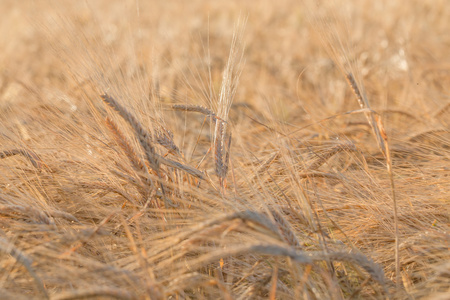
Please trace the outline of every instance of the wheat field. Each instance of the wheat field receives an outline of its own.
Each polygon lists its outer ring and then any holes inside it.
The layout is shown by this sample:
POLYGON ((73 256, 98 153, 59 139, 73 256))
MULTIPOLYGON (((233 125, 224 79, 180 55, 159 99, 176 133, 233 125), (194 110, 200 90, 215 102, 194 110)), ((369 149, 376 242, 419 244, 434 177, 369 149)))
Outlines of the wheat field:
POLYGON ((447 0, 377 1, 237 1, 216 0, 170 1, 23 1, 1 0, 0 55, 0 299, 450 299, 450 55, 450 6, 447 0))

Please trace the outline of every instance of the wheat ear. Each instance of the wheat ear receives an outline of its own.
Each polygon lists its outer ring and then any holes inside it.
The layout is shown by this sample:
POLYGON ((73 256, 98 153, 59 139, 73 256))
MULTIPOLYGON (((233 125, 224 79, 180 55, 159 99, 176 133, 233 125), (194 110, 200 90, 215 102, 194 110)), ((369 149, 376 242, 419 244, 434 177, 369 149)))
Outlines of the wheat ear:
POLYGON ((125 153, 127 156, 134 170, 137 171, 140 176, 141 180, 143 179, 145 181, 147 189, 153 185, 152 181, 149 177, 149 172, 146 164, 141 161, 137 154, 135 150, 131 145, 128 140, 122 132, 114 121, 107 117, 106 122, 108 128, 112 132, 114 136, 116 141, 125 153))
POLYGON ((120 114, 123 119, 129 123, 134 130, 138 139, 140 144, 145 151, 146 158, 150 165, 155 171, 159 171, 159 162, 156 153, 155 149, 152 144, 152 138, 149 132, 143 128, 138 120, 112 97, 105 93, 101 97, 105 103, 106 103, 120 114))
POLYGON ((365 113, 367 119, 369 123, 376 138, 379 147, 382 153, 386 155, 386 145, 385 141, 382 137, 379 129, 377 125, 377 121, 375 119, 375 112, 371 110, 371 108, 365 94, 362 94, 354 77, 352 73, 347 73, 346 76, 347 81, 357 99, 362 110, 366 108, 370 110, 369 112, 365 113))
POLYGON ((169 130, 162 126, 161 125, 159 130, 158 128, 155 133, 155 138, 156 142, 165 148, 171 153, 176 154, 180 154, 180 150, 173 140, 173 133, 169 130))
POLYGON ((199 170, 195 168, 191 167, 187 165, 184 165, 180 163, 163 157, 159 157, 159 161, 163 164, 167 165, 167 166, 175 168, 183 171, 191 175, 200 179, 204 179, 204 174, 199 170))
MULTIPOLYGON (((116 101, 116 100, 105 93, 101 97, 105 103, 106 103, 120 114, 123 119, 129 123, 134 130, 137 137, 141 146, 144 150, 146 158, 152 169, 156 172, 160 180, 162 177, 160 171, 159 154, 158 156, 152 144, 152 138, 149 132, 144 129, 136 118, 116 101)), ((166 207, 171 206, 175 205, 167 198, 164 185, 161 179, 159 182, 160 186, 163 196, 166 207)))
POLYGON ((174 110, 178 110, 192 112, 198 112, 203 114, 207 116, 215 116, 215 113, 209 109, 205 107, 198 105, 191 105, 179 104, 175 104, 177 105, 172 105, 172 107, 174 110))
POLYGON ((0 159, 1 159, 16 155, 21 155, 25 157, 31 162, 34 167, 39 169, 42 168, 44 164, 37 154, 32 151, 23 149, 10 149, 12 150, 8 150, 0 151, 0 159))
POLYGON ((354 144, 348 143, 350 144, 343 144, 337 145, 331 148, 327 153, 323 154, 322 154, 313 162, 306 168, 309 170, 316 170, 321 166, 329 159, 333 156, 340 152, 345 151, 357 151, 357 150, 354 144))
POLYGON ((227 147, 225 145, 226 141, 227 137, 226 138, 227 124, 221 120, 216 123, 215 131, 214 150, 215 158, 215 169, 216 173, 219 178, 220 185, 223 189, 225 186, 225 181, 228 170, 229 156, 230 149, 231 143, 231 133, 228 137, 227 147))
POLYGON ((330 261, 345 262, 358 265, 368 272, 371 277, 385 288, 387 280, 386 279, 382 268, 367 257, 358 253, 352 253, 340 251, 325 253, 318 251, 313 252, 296 250, 292 247, 288 247, 270 244, 257 244, 253 245, 246 245, 228 249, 216 251, 201 257, 191 262, 194 265, 203 265, 217 260, 221 258, 234 257, 241 255, 247 255, 252 252, 264 255, 287 257, 298 263, 311 265, 314 263, 321 261, 330 261))
POLYGON ((297 238, 291 226, 287 220, 283 217, 283 215, 276 210, 274 209, 270 209, 270 211, 273 217, 280 229, 285 239, 289 244, 290 245, 294 247, 301 247, 300 241, 297 238))

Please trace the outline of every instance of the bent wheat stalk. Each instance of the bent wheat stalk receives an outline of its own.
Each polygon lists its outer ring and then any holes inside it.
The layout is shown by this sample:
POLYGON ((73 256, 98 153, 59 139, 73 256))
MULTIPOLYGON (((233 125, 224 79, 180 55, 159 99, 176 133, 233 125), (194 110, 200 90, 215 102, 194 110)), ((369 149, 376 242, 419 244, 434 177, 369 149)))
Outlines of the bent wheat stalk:
MULTIPOLYGON (((381 120, 376 112, 372 110, 368 100, 361 80, 357 81, 354 75, 358 70, 355 60, 350 58, 351 53, 349 53, 351 46, 349 41, 344 39, 338 30, 340 29, 346 32, 350 32, 347 24, 344 20, 337 22, 336 12, 333 12, 333 18, 329 19, 322 16, 311 16, 313 25, 318 29, 327 52, 334 61, 340 70, 344 75, 358 102, 361 110, 366 110, 365 115, 374 135, 380 150, 386 159, 387 165, 387 171, 390 179, 393 205, 394 209, 395 253, 395 268, 397 289, 400 289, 400 268, 399 245, 399 239, 397 202, 392 167, 392 162, 388 147, 388 140, 381 120)), ((336 6, 331 8, 338 11, 336 6)), ((310 11, 315 11, 312 6, 310 11)), ((358 79, 362 79, 360 75, 358 79)))

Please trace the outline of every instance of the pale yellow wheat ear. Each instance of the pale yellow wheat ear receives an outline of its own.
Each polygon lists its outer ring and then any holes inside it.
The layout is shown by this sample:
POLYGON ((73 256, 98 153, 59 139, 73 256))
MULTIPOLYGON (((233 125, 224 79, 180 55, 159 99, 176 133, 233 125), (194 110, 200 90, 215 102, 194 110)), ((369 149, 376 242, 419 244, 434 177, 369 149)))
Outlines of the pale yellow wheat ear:
POLYGON ((235 26, 231 44, 230 51, 227 63, 223 72, 221 88, 218 101, 216 114, 218 118, 215 123, 213 145, 213 151, 215 166, 215 172, 219 179, 220 186, 225 190, 226 184, 226 178, 229 167, 229 159, 231 143, 231 129, 228 122, 228 115, 235 96, 244 61, 243 56, 244 49, 243 38, 243 33, 246 23, 246 19, 240 18, 235 26))
POLYGON ((343 6, 338 6, 336 2, 332 1, 326 2, 318 1, 314 1, 314 4, 309 6, 310 12, 310 20, 314 27, 319 33, 323 45, 329 55, 345 77, 362 110, 366 110, 365 115, 377 142, 378 147, 385 157, 387 170, 390 180, 393 206, 395 241, 395 268, 397 289, 399 289, 401 283, 400 268, 399 245, 400 241, 399 237, 398 222, 397 202, 395 190, 395 184, 393 176, 392 163, 388 145, 388 139, 381 119, 377 113, 372 109, 366 95, 358 62, 355 57, 354 48, 350 41, 351 32, 350 27, 345 18, 338 16, 338 13, 342 11, 343 6), (323 6, 322 12, 326 12, 326 16, 315 14, 318 5, 323 6))

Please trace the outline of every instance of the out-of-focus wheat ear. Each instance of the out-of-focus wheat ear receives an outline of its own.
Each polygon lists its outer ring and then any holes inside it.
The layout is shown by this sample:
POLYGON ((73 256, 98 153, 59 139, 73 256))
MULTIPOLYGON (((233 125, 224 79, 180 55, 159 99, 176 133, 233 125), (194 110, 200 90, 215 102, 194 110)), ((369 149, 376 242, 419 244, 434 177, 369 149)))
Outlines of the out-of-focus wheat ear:
POLYGON ((122 132, 114 121, 107 116, 106 122, 108 129, 112 132, 114 136, 116 141, 125 153, 131 164, 134 170, 138 172, 140 180, 144 180, 146 193, 148 193, 148 191, 153 185, 153 183, 149 176, 149 172, 146 164, 142 162, 134 148, 131 145, 128 140, 122 132))
MULTIPOLYGON (((216 279, 214 279, 206 275, 195 272, 186 274, 179 276, 170 282, 166 287, 166 293, 165 291, 166 296, 174 295, 183 290, 187 288, 191 289, 195 287, 201 286, 206 284, 211 285, 216 285, 222 290, 226 291, 227 287, 222 283, 216 279)), ((234 299, 230 295, 226 294, 224 295, 228 297, 223 297, 220 299, 234 299)))
POLYGON ((19 263, 24 266, 33 279, 44 299, 49 299, 48 294, 42 281, 37 275, 34 270, 32 266, 32 260, 27 257, 26 255, 16 248, 13 244, 1 237, 0 238, 0 252, 6 253, 6 254, 11 256, 19 263))
POLYGON ((196 112, 201 113, 207 116, 215 116, 215 113, 209 109, 205 107, 199 105, 175 104, 177 105, 172 105, 172 108, 175 110, 191 112, 196 112))
POLYGON ((102 182, 80 182, 80 186, 84 188, 93 189, 97 189, 115 193, 121 196, 129 202, 135 204, 136 204, 136 202, 131 195, 130 195, 124 190, 120 188, 114 187, 110 185, 106 184, 102 182))
POLYGON ((45 165, 37 154, 30 150, 22 149, 10 149, 12 150, 8 150, 0 151, 0 159, 1 159, 16 155, 21 155, 27 158, 32 164, 35 168, 42 169, 45 165))
POLYGON ((357 149, 354 144, 350 143, 346 144, 343 144, 337 145, 333 147, 327 152, 325 154, 321 154, 318 158, 307 167, 308 170, 315 170, 319 168, 321 166, 333 156, 343 151, 357 151, 357 149))
POLYGON ((104 102, 106 103, 120 114, 122 118, 130 124, 134 130, 140 144, 144 150, 147 160, 150 164, 151 168, 158 172, 159 168, 159 164, 155 149, 152 144, 152 137, 148 131, 144 129, 136 118, 122 106, 112 97, 105 93, 105 94, 101 96, 104 102))
POLYGON ((440 134, 441 133, 445 133, 449 132, 449 130, 445 128, 437 128, 435 129, 427 129, 424 131, 411 135, 408 139, 411 142, 419 142, 422 140, 426 139, 426 138, 431 136, 440 134))
POLYGON ((14 205, 4 205, 0 204, 0 211, 3 213, 7 213, 8 211, 25 215, 28 218, 50 225, 54 225, 54 221, 50 219, 44 211, 37 209, 27 205, 28 206, 14 205))
POLYGON ((287 220, 283 217, 283 215, 276 210, 274 209, 270 209, 270 212, 280 229, 283 236, 288 243, 290 245, 297 248, 301 248, 301 246, 300 242, 297 238, 291 226, 287 220))
POLYGON ((200 179, 204 179, 204 174, 199 170, 195 168, 180 163, 163 157, 160 157, 159 159, 161 163, 170 167, 178 169, 183 171, 191 175, 200 179))
POLYGON ((258 167, 257 174, 261 174, 265 172, 275 160, 279 158, 281 154, 280 153, 279 151, 271 156, 258 167))

